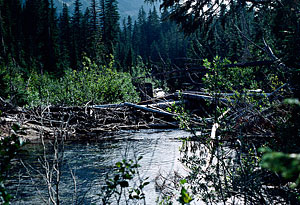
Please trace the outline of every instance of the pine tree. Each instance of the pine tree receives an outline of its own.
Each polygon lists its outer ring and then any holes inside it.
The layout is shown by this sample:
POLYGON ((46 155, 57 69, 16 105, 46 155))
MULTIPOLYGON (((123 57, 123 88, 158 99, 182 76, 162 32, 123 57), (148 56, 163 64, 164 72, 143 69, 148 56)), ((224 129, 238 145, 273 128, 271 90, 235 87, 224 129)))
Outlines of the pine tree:
POLYGON ((126 37, 127 35, 127 40, 131 46, 132 42, 132 34, 133 30, 131 29, 133 29, 132 20, 131 16, 128 16, 127 20, 127 24, 126 26, 127 30, 126 37))
POLYGON ((84 52, 87 56, 91 57, 91 53, 93 53, 92 45, 91 41, 93 41, 92 23, 91 21, 92 21, 90 10, 89 8, 86 8, 85 12, 82 19, 81 26, 81 30, 82 30, 81 34, 82 52, 84 52))
POLYGON ((59 19, 59 31, 60 31, 59 35, 60 43, 59 42, 60 48, 60 64, 61 68, 68 67, 70 66, 70 62, 71 42, 70 38, 71 36, 70 23, 70 19, 69 12, 68 8, 66 4, 63 4, 63 7, 62 12, 59 19))
POLYGON ((139 50, 140 56, 144 59, 148 59, 148 53, 149 47, 147 43, 147 30, 146 13, 142 7, 139 11, 137 25, 138 26, 138 30, 136 34, 137 45, 139 50))
POLYGON ((94 33, 98 33, 98 28, 99 24, 98 20, 99 22, 98 15, 99 15, 98 12, 98 7, 96 1, 97 0, 91 0, 90 12, 91 14, 90 13, 91 19, 91 31, 94 33))
POLYGON ((106 21, 105 17, 106 9, 105 4, 105 0, 100 0, 100 5, 99 20, 101 22, 99 22, 101 33, 101 37, 103 42, 105 41, 104 30, 105 25, 104 25, 106 21))
POLYGON ((41 4, 39 0, 26 0, 23 13, 23 27, 24 41, 24 45, 25 61, 29 64, 33 66, 34 66, 39 63, 37 62, 39 58, 38 41, 39 43, 38 36, 38 26, 40 19, 41 15, 40 10, 40 4, 41 4))
POLYGON ((71 36, 72 40, 71 59, 71 66, 73 69, 77 69, 81 67, 81 63, 82 47, 83 46, 82 41, 82 31, 81 27, 82 19, 81 7, 82 5, 80 1, 81 0, 76 0, 74 4, 74 12, 72 18, 71 30, 72 32, 71 36))
POLYGON ((119 25, 118 20, 119 22, 119 17, 117 1, 115 0, 105 0, 104 20, 103 37, 104 42, 107 50, 109 54, 113 54, 114 52, 114 48, 117 42, 119 30, 119 25))
POLYGON ((2 13, 3 4, 3 0, 1 0, 0 3, 0 60, 4 59, 6 55, 6 46, 4 40, 4 23, 2 13))
POLYGON ((19 0, 3 0, 1 1, 0 2, 0 42, 0 57, 3 57, 5 63, 8 63, 9 58, 12 58, 16 63, 20 63, 21 59, 21 53, 22 49, 21 44, 22 35, 21 22, 21 4, 19 0))
POLYGON ((140 30, 136 21, 134 21, 132 35, 132 48, 134 51, 134 59, 137 59, 138 56, 136 56, 140 53, 139 50, 140 34, 140 30))
MULTIPOLYGON (((49 65, 49 71, 56 72, 58 72, 58 62, 59 47, 58 42, 59 38, 58 23, 58 19, 56 15, 56 7, 55 9, 53 0, 50 1, 49 20, 49 30, 48 28, 49 34, 49 54, 51 63, 49 65)), ((59 71, 60 73, 61 71, 61 70, 59 71)))
POLYGON ((155 7, 152 9, 154 10, 150 10, 148 16, 147 22, 147 26, 146 28, 148 32, 146 32, 147 34, 147 39, 148 47, 150 48, 148 52, 150 53, 147 55, 151 56, 151 60, 158 61, 159 59, 158 52, 160 52, 158 48, 157 41, 158 41, 160 32, 159 33, 160 25, 159 17, 158 15, 155 7))

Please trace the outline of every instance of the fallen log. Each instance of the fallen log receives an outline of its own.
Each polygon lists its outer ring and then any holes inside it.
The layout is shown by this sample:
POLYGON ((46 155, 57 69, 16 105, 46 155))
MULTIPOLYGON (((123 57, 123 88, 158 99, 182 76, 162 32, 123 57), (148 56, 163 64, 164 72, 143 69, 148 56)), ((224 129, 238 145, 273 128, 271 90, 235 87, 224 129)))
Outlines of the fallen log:
POLYGON ((156 109, 154 108, 157 107, 158 107, 163 109, 169 107, 170 107, 175 104, 176 105, 183 103, 187 102, 186 101, 182 102, 184 101, 168 101, 164 102, 151 104, 147 104, 148 107, 156 109))
MULTIPOLYGON (((194 94, 190 93, 186 93, 184 92, 179 94, 178 92, 174 94, 178 96, 179 98, 180 94, 184 99, 191 100, 207 100, 212 101, 216 99, 216 98, 211 96, 205 95, 194 94)), ((235 101, 229 99, 223 98, 218 98, 218 100, 225 103, 230 103, 235 101)))
POLYGON ((142 101, 136 104, 141 105, 145 105, 153 103, 164 102, 169 100, 174 101, 175 97, 174 94, 171 94, 167 95, 163 97, 159 97, 144 101, 142 101))
POLYGON ((100 108, 114 108, 123 107, 126 105, 124 103, 121 103, 117 104, 112 104, 98 105, 91 106, 91 108, 97 108, 95 109, 100 108))
POLYGON ((176 115, 172 113, 167 112, 162 110, 159 110, 147 107, 146 105, 139 105, 127 102, 125 102, 124 105, 130 107, 131 107, 142 110, 149 112, 156 113, 162 115, 173 117, 177 116, 176 115))

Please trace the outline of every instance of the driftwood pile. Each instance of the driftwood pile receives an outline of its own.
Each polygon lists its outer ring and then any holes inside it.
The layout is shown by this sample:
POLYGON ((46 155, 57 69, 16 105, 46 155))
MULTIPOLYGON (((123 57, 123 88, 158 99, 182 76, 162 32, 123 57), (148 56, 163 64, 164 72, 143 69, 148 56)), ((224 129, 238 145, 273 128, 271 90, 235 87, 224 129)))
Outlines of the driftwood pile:
POLYGON ((111 135, 115 132, 121 130, 148 129, 155 129, 178 128, 178 123, 175 118, 177 114, 166 111, 166 108, 171 106, 173 104, 179 103, 177 99, 176 95, 171 95, 164 98, 159 98, 135 104, 127 102, 119 104, 99 105, 80 107, 63 107, 55 106, 41 107, 34 109, 30 109, 16 108, 2 99, 1 100, 0 108, 3 113, 0 120, 1 124, 0 131, 3 135, 10 135, 9 129, 13 123, 19 123, 27 134, 26 138, 33 141, 41 136, 48 138, 54 137, 55 133, 63 131, 68 132, 67 136, 68 140, 89 139, 95 139, 99 138, 104 139, 106 135, 111 135))
MULTIPOLYGON (((137 104, 126 102, 119 104, 98 105, 81 107, 63 107, 55 106, 41 107, 34 109, 29 109, 17 108, 2 99, 0 101, 0 108, 3 113, 0 119, 0 132, 4 135, 9 135, 9 129, 13 123, 18 123, 24 128, 27 134, 27 139, 31 140, 38 139, 41 135, 45 138, 50 138, 59 132, 67 132, 66 138, 69 140, 88 139, 105 139, 105 136, 111 136, 116 132, 120 130, 149 129, 170 129, 179 127, 178 117, 180 113, 171 112, 166 108, 171 107, 175 104, 180 104, 184 102, 186 108, 190 109, 189 118, 189 123, 193 126, 200 126, 204 123, 212 123, 211 116, 213 109, 212 109, 215 98, 205 93, 186 91, 187 92, 177 93, 159 98, 154 98, 150 100, 141 102, 137 104), (210 106, 208 106, 207 101, 211 101, 210 106)), ((239 116, 233 120, 232 118, 230 121, 238 123, 241 119, 245 119, 245 114, 241 115, 242 111, 238 111, 240 114, 236 115, 237 113, 232 108, 226 116, 239 116)), ((229 104, 233 102, 228 97, 229 94, 224 93, 218 99, 218 104, 229 104)), ((272 93, 266 95, 271 97, 272 93)))

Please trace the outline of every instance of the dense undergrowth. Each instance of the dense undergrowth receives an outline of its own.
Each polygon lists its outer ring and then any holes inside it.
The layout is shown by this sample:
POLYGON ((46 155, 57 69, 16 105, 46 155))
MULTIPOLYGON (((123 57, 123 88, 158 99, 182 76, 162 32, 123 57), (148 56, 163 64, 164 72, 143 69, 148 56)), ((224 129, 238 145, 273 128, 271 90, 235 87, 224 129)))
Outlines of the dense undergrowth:
POLYGON ((78 70, 66 69, 61 76, 52 75, 46 72, 42 74, 35 72, 25 72, 20 69, 17 69, 13 67, 3 67, 0 72, 1 80, 3 82, 1 95, 6 97, 15 104, 31 107, 50 105, 84 105, 88 103, 94 104, 117 103, 128 101, 138 101, 139 97, 133 84, 131 75, 127 73, 117 72, 114 67, 114 60, 112 59, 108 65, 99 66, 94 63, 88 58, 84 56, 83 63, 83 68, 78 70))

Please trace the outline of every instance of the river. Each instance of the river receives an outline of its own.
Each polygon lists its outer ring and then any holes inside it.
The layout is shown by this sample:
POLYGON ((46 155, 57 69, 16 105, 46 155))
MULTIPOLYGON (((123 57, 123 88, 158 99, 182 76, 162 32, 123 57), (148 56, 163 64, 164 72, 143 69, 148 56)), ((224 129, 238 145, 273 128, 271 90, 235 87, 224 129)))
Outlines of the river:
MULTIPOLYGON (((149 177, 150 184, 145 187, 146 201, 147 204, 157 204, 156 200, 161 195, 155 184, 155 179, 160 173, 165 176, 174 174, 175 171, 184 175, 185 171, 183 167, 179 161, 180 153, 179 149, 182 143, 180 138, 189 136, 189 133, 181 130, 143 130, 141 131, 125 131, 121 132, 111 140, 108 140, 96 143, 95 142, 65 143, 64 150, 64 156, 62 166, 62 171, 59 188, 61 204, 102 204, 97 194, 101 194, 101 187, 103 185, 106 174, 110 173, 115 163, 125 158, 132 159, 136 156, 143 156, 139 163, 142 167, 138 168, 142 178, 149 177), (74 190, 74 177, 76 180, 76 191, 74 190), (75 176, 72 177, 71 173, 75 176)), ((47 192, 47 188, 42 176, 46 172, 38 160, 43 154, 43 147, 39 144, 28 144, 25 148, 26 152, 21 155, 24 166, 19 162, 15 162, 13 167, 8 182, 10 192, 15 198, 12 204, 43 204, 43 199, 48 201, 47 192)))

